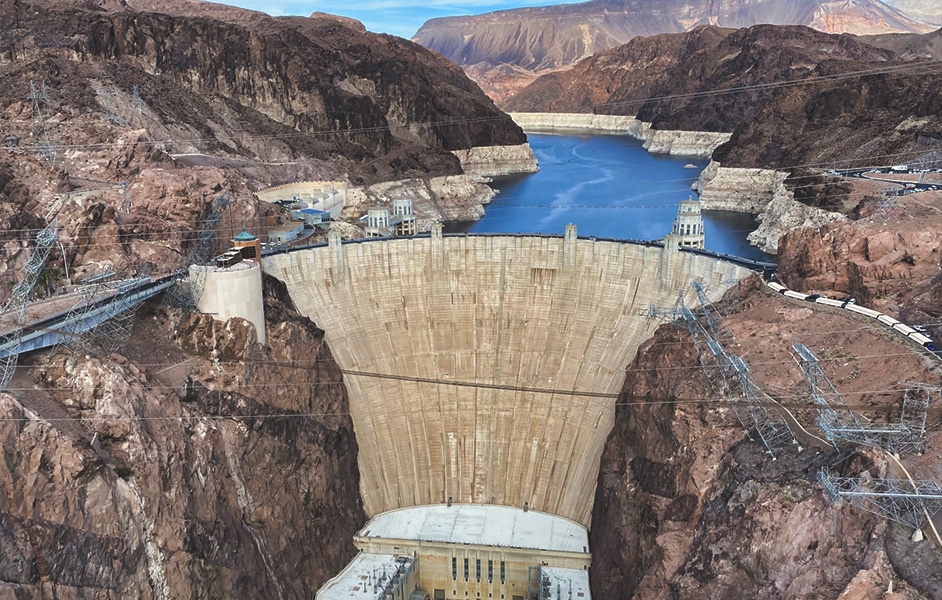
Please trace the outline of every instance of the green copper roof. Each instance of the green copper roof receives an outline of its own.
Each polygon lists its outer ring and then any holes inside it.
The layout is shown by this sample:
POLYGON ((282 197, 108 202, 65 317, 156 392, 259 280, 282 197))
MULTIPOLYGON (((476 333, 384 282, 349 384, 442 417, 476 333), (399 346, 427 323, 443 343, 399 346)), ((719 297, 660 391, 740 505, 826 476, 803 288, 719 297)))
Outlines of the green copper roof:
POLYGON ((253 241, 257 238, 251 234, 247 232, 244 225, 242 232, 236 235, 233 239, 236 241, 244 242, 245 241, 253 241))

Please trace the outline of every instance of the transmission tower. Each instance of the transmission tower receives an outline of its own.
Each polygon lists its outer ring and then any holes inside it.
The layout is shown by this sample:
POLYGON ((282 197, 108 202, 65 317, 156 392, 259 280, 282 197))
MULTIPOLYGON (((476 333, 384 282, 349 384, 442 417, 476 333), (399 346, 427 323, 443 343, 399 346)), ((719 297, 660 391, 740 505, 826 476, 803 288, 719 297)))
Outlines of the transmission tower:
POLYGON ((106 351, 110 353, 115 351, 121 344, 129 339, 133 328, 134 318, 138 307, 143 301, 133 297, 132 293, 152 278, 146 266, 139 271, 135 278, 118 283, 115 287, 112 302, 113 316, 103 321, 92 330, 93 336, 106 351))
POLYGON ((114 270, 109 269, 101 273, 83 279, 80 283, 79 298, 69 311, 65 320, 66 326, 61 329, 58 338, 57 346, 69 347, 74 353, 86 350, 89 345, 89 339, 80 335, 85 332, 85 323, 95 305, 95 301, 101 299, 106 288, 107 282, 113 278, 115 274, 114 270))
POLYGON ((31 80, 29 99, 32 104, 32 109, 34 129, 34 148, 36 155, 42 158, 51 167, 55 167, 57 156, 57 149, 55 145, 50 139, 47 124, 47 113, 49 106, 49 97, 44 80, 38 87, 31 80))
POLYGON ((845 500, 859 508, 917 530, 942 509, 942 486, 931 480, 851 478, 832 475, 826 468, 818 472, 818 478, 832 502, 839 505, 845 500))
POLYGON ((880 190, 880 194, 875 211, 877 215, 880 215, 881 219, 886 223, 892 210, 898 206, 898 193, 896 189, 892 187, 885 187, 880 190))
POLYGON ((170 288, 164 296, 164 303, 174 307, 191 309, 196 306, 202 294, 206 272, 201 269, 189 269, 193 265, 201 266, 207 263, 212 256, 213 243, 217 227, 222 217, 223 210, 228 206, 229 200, 228 192, 224 192, 214 200, 212 212, 206 220, 195 245, 177 272, 180 278, 174 286, 170 288))
POLYGON ((836 447, 841 443, 882 448, 897 454, 911 454, 921 452, 924 442, 925 424, 928 406, 933 394, 938 398, 939 388, 921 383, 907 383, 904 395, 900 423, 862 423, 860 418, 851 410, 823 372, 817 358, 806 346, 796 341, 792 347, 802 370, 810 386, 812 397, 818 411, 816 423, 830 443, 836 447))
POLYGON ((130 183, 127 181, 123 181, 119 183, 122 195, 122 201, 121 205, 119 209, 120 212, 129 213, 130 211, 130 206, 131 202, 128 188, 130 183))
POLYGON ((23 327, 27 321, 27 312, 30 296, 44 268, 50 252, 58 237, 58 226, 56 218, 52 218, 48 225, 37 234, 28 258, 23 279, 13 287, 11 297, 0 311, 0 321, 16 327, 9 335, 11 340, 15 342, 10 353, 0 358, 0 390, 5 389, 13 375, 18 361, 17 351, 23 332, 23 327))
POLYGON ((742 358, 727 351, 723 343, 731 347, 737 344, 735 337, 724 320, 698 283, 694 282, 693 286, 700 302, 700 309, 693 310, 683 306, 682 294, 678 301, 678 308, 671 310, 658 310, 651 306, 650 312, 652 316, 671 316, 682 318, 693 339, 700 363, 714 390, 728 400, 737 418, 746 431, 755 430, 771 455, 775 458, 775 449, 795 441, 791 428, 781 415, 768 409, 775 401, 764 393, 753 378, 748 367, 742 358))

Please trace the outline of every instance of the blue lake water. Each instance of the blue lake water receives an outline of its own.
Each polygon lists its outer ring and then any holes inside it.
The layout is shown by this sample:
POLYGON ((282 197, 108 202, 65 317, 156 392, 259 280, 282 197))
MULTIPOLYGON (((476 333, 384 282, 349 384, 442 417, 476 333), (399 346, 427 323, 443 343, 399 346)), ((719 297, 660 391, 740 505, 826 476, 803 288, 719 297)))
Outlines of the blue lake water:
MULTIPOLYGON (((689 188, 709 161, 702 159, 650 154, 643 149, 640 142, 627 136, 591 134, 581 135, 528 134, 529 142, 540 164, 540 173, 496 179, 492 185, 500 192, 486 208, 484 217, 475 223, 446 223, 445 232, 511 233, 543 233, 562 234, 567 223, 576 223, 579 235, 626 239, 659 239, 670 232, 679 201, 695 194, 689 188), (691 163, 696 168, 684 168, 691 163)), ((757 225, 752 215, 722 211, 703 212, 706 249, 762 260, 773 258, 748 244, 746 237, 757 225)))

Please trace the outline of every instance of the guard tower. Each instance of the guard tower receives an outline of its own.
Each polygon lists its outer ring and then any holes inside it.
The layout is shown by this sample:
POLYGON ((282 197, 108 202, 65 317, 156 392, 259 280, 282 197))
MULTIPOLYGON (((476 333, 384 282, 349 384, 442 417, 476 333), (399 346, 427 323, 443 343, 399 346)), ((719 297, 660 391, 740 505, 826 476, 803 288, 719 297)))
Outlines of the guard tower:
POLYGON ((665 239, 665 244, 675 247, 704 249, 703 221, 699 201, 688 196, 688 199, 680 202, 677 215, 674 220, 672 232, 665 239))

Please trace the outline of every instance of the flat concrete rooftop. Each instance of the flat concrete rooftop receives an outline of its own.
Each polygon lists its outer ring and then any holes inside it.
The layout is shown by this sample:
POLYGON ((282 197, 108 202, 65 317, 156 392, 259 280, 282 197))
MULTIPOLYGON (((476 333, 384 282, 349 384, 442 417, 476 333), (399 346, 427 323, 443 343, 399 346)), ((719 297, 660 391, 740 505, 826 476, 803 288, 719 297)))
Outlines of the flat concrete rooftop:
POLYGON ((424 506, 395 510, 375 516, 358 534, 364 537, 447 542, 457 544, 467 544, 587 553, 589 544, 587 529, 567 519, 544 513, 505 506, 478 504, 454 504, 449 507, 445 505, 424 506))
POLYGON ((384 597, 386 587, 390 579, 396 572, 398 566, 397 557, 393 555, 368 553, 361 552, 336 576, 327 582, 317 593, 318 600, 343 600, 347 599, 366 600, 380 600, 384 597))
POLYGON ((544 600, 578 600, 582 598, 590 599, 589 574, 587 570, 542 566, 541 571, 542 576, 549 581, 548 594, 544 600))

